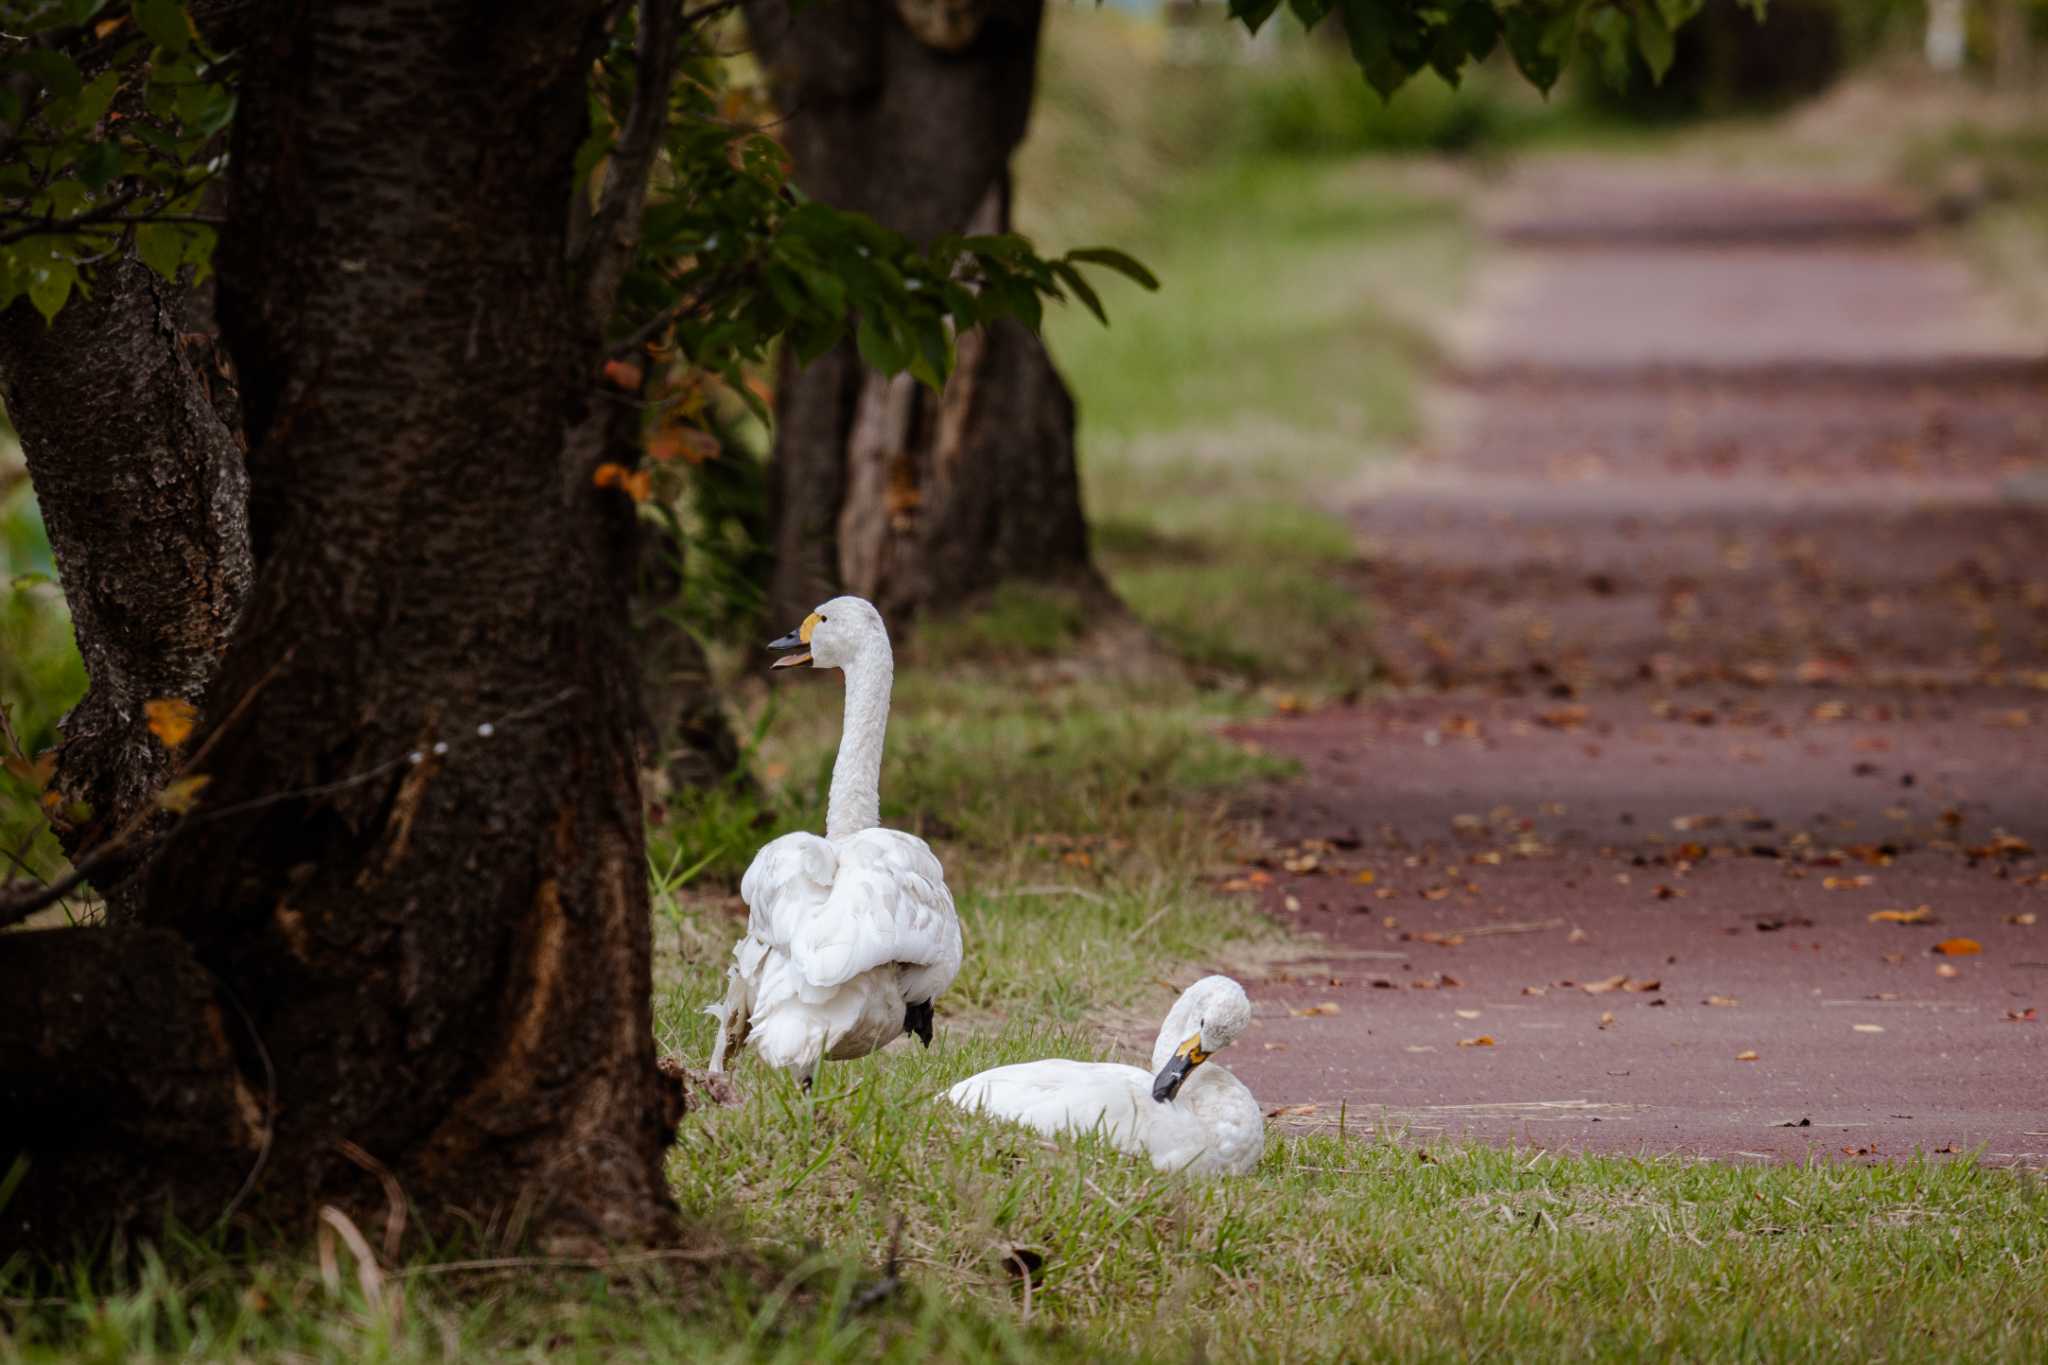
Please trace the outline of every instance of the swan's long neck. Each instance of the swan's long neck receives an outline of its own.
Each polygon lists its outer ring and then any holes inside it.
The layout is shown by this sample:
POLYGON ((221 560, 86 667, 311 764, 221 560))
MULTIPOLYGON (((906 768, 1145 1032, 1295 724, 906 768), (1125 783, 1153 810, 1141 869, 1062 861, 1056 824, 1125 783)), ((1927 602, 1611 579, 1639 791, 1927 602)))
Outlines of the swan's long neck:
POLYGON ((845 666, 845 706, 842 737, 834 766, 828 801, 826 837, 837 841, 879 824, 879 780, 893 678, 893 658, 885 640, 869 648, 845 666))
POLYGON ((1182 1043, 1195 1032, 1198 1004, 1194 991, 1190 990, 1181 996, 1169 1012, 1156 1039, 1151 1061, 1152 1069, 1155 1073, 1165 1066, 1182 1043))

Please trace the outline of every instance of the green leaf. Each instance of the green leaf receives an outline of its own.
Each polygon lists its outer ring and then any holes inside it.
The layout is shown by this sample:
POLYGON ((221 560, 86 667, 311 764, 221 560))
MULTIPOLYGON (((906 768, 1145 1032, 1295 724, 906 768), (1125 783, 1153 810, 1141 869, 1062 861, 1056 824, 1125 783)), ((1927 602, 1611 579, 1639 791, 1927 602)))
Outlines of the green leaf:
POLYGON ((137 25, 153 44, 175 55, 185 51, 191 41, 191 29, 180 0, 134 0, 132 9, 137 25))
POLYGON ((1631 26, 1627 16, 1611 5, 1603 5, 1592 13, 1588 26, 1589 38, 1597 55, 1604 80, 1614 89, 1625 91, 1630 83, 1631 26))
POLYGON ((1457 33, 1469 59, 1474 62, 1484 61, 1492 52, 1497 42, 1501 25, 1500 17, 1492 5, 1479 0, 1466 0, 1450 12, 1445 25, 1457 33))
POLYGON ((1152 272, 1136 259, 1117 249, 1105 247, 1090 247, 1071 250, 1066 255, 1065 260, 1096 264, 1124 275, 1149 291, 1159 290, 1159 282, 1152 272))
POLYGON ((53 258, 32 270, 27 293, 32 303, 47 322, 51 322, 67 300, 76 282, 76 264, 69 259, 53 258))
POLYGON ((1230 0, 1228 10, 1230 17, 1239 21, 1252 33, 1256 34, 1262 26, 1278 8, 1279 0, 1230 0))
POLYGON ((1052 268, 1073 294, 1106 326, 1110 323, 1099 297, 1077 269, 1064 260, 1052 262, 1052 268))
POLYGON ((1636 46, 1650 72, 1654 82, 1660 83, 1671 66, 1676 54, 1675 38, 1659 6, 1646 4, 1638 7, 1634 17, 1634 34, 1636 46))
POLYGON ((1333 6, 1333 0, 1288 0, 1290 9, 1301 23, 1305 29, 1312 29, 1329 13, 1333 6))
POLYGON ((863 315, 856 332, 856 345, 863 362, 871 368, 889 374, 894 374, 904 369, 911 358, 909 350, 877 323, 873 317, 863 315))
POLYGON ((121 155, 119 146, 111 140, 89 143, 74 164, 75 172, 81 182, 94 191, 103 190, 121 171, 121 155))
MULTIPOLYGON (((1703 6, 1704 0, 1656 0, 1656 5, 1668 29, 1676 29, 1698 13, 1703 6)), ((1761 15, 1760 4, 1757 11, 1761 15)))
POLYGON ((84 132, 93 129, 105 115, 119 88, 121 74, 114 69, 103 72, 83 88, 76 98, 70 123, 75 131, 84 132))
POLYGON ((175 279, 183 259, 187 244, 185 231, 180 224, 146 223, 136 227, 134 239, 137 253, 147 266, 168 281, 175 279))
POLYGON ((83 88, 79 72, 68 56, 51 49, 31 49, 10 55, 0 67, 21 71, 35 80, 53 98, 77 95, 83 88))
POLYGON ((1397 32, 1390 0, 1340 0, 1340 7, 1351 52, 1365 79, 1384 98, 1390 98, 1408 78, 1413 69, 1397 55, 1397 32))

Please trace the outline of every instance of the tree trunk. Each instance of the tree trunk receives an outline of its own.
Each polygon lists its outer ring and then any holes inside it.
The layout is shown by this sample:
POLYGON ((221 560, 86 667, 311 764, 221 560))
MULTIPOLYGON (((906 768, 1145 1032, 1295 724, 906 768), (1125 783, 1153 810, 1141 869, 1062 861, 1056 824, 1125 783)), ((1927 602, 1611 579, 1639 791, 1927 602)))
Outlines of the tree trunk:
MULTIPOLYGON (((232 163, 231 220, 218 256, 221 317, 244 380, 256 581, 204 717, 206 804, 151 868, 144 921, 175 935, 226 1004, 234 1072, 216 1096, 258 1095, 264 1159, 241 1208, 285 1226, 322 1201, 381 1208, 379 1186, 348 1154, 350 1143, 392 1174, 431 1230, 469 1228, 558 1249, 662 1237, 673 1229, 662 1164, 682 1100, 654 1066, 647 897, 635 741, 641 708, 625 607, 633 573, 631 502, 591 483, 604 423, 591 409, 606 298, 565 266, 573 155, 586 130, 586 79, 607 4, 358 4, 270 6, 251 16, 232 163)), ((62 1144, 39 1140, 0 1243, 57 1247, 83 1225, 53 1218, 87 1178, 100 1182, 92 1208, 109 1217, 142 1192, 201 1225, 220 1212, 218 1181, 187 1172, 201 1149, 237 1170, 248 1128, 221 1119, 239 1104, 197 1105, 160 1154, 130 1145, 114 1170, 62 1144)), ((151 935, 107 945, 100 974, 112 989, 151 935)), ((79 1087, 121 1094, 128 1059, 107 1055, 79 1087)), ((23 967, 12 949, 0 953, 0 996, 23 967)), ((84 981, 74 1011, 99 1012, 84 981)))
MULTIPOLYGON (((92 294, 78 297, 49 325, 23 300, 0 314, 0 391, 19 435, 56 558, 90 687, 64 721, 53 788, 65 801, 90 807, 89 818, 53 821, 66 852, 76 862, 153 801, 171 766, 165 748, 148 730, 143 703, 169 697, 200 705, 217 670, 250 584, 244 465, 235 392, 192 291, 165 281, 132 257, 112 261, 96 272, 92 294)), ((132 922, 139 912, 144 839, 133 854, 109 853, 94 877, 115 923, 132 922)))
MULTIPOLYGON (((787 366, 778 389, 773 479, 777 564, 768 606, 775 620, 795 620, 838 590, 866 595, 892 617, 955 604, 1014 576, 1058 581, 1108 594, 1090 559, 1074 456, 1074 407, 1039 337, 1007 323, 962 339, 959 369, 941 397, 865 369, 849 343, 802 370, 787 366)), ((813 198, 863 212, 921 242, 949 232, 1009 230, 1009 159, 1025 132, 1032 96, 1043 0, 852 0, 791 11, 785 0, 748 0, 746 16, 782 109, 797 180, 813 198)))

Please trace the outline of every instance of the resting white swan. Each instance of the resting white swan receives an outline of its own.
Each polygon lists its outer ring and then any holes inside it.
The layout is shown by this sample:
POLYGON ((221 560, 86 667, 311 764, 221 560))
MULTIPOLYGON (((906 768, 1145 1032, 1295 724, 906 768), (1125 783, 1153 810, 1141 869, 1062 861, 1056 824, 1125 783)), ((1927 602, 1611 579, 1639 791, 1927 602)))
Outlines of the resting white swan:
POLYGON ((946 1095, 955 1105, 1017 1121, 1048 1135, 1102 1131, 1121 1151, 1148 1155, 1157 1169, 1206 1175, 1243 1173, 1255 1167, 1263 1153, 1263 1115, 1250 1090, 1227 1069, 1202 1063, 1242 1035, 1249 1025, 1253 1009, 1241 985, 1221 975, 1202 978, 1180 996, 1159 1032, 1152 1056, 1152 1073, 1120 1064, 1051 1059, 993 1068, 954 1085, 946 1095))
POLYGON ((742 880, 741 894, 749 908, 748 930, 734 947, 725 1000, 706 1009, 721 1022, 709 1069, 722 1072, 728 1050, 750 1046, 768 1065, 794 1071, 808 1089, 821 1059, 845 1060, 873 1053, 906 1032, 930 1045, 934 999, 950 985, 963 959, 960 926, 939 863, 922 838, 879 827, 879 777, 893 675, 893 657, 886 628, 873 605, 855 596, 829 600, 770 648, 791 651, 772 667, 842 668, 845 676, 844 724, 829 793, 825 838, 799 831, 763 846, 742 880))

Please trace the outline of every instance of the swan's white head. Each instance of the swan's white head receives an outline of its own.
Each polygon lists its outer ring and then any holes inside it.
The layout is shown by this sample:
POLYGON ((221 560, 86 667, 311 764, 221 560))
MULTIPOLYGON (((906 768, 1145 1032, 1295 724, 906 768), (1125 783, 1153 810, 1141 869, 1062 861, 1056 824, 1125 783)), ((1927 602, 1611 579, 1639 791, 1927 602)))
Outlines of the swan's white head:
POLYGON ((1215 975, 1203 978, 1185 991, 1168 1015, 1166 1029, 1187 1031, 1156 1076, 1152 1093, 1156 1102, 1171 1102, 1194 1069, 1242 1036, 1249 1027, 1253 1016, 1252 1004, 1241 985, 1229 977, 1215 975))
POLYGON ((808 664, 817 668, 845 668, 878 651, 886 655, 889 649, 888 632, 879 613, 871 603, 857 596, 839 596, 821 605, 794 631, 767 646, 773 650, 790 651, 770 667, 781 668, 808 664))

